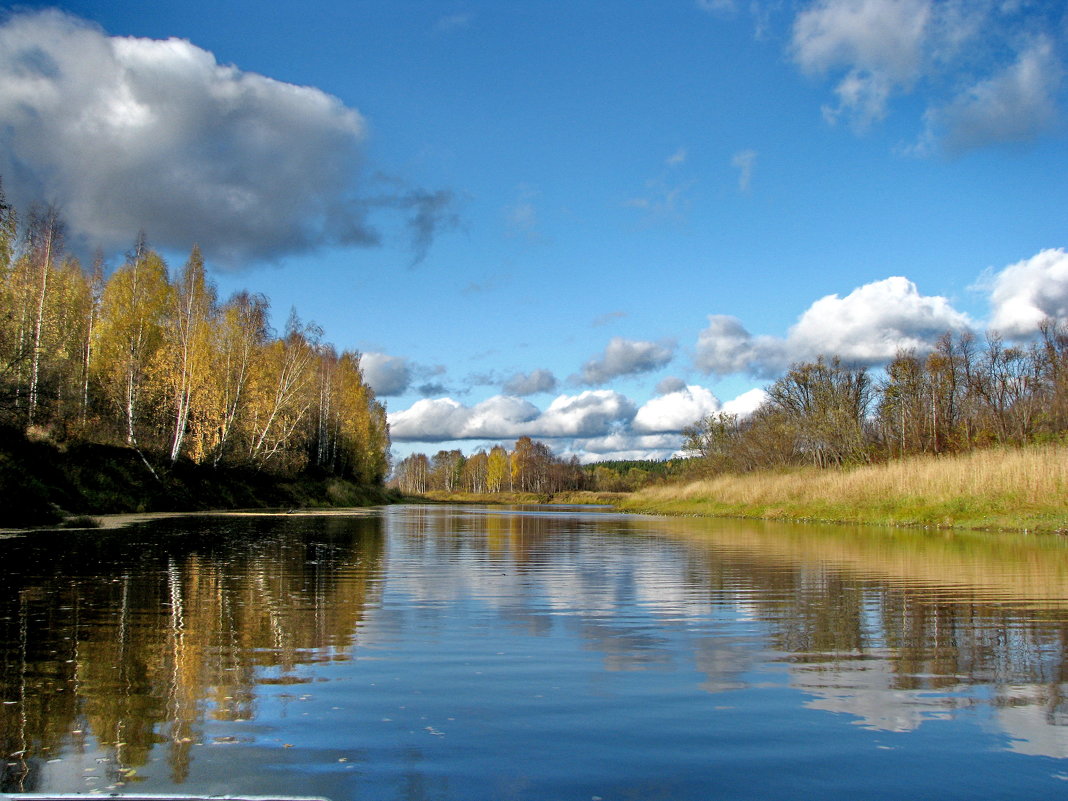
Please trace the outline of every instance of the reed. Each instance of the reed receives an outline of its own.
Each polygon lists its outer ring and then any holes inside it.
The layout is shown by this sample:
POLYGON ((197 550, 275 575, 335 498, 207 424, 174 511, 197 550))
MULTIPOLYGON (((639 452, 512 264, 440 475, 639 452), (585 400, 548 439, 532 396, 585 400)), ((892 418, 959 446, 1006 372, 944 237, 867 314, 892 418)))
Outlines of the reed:
POLYGON ((1068 531, 1068 445, 1048 445, 1023 448, 986 449, 953 456, 917 457, 873 465, 825 470, 808 468, 785 471, 722 475, 686 484, 651 487, 635 493, 625 504, 627 509, 665 513, 815 520, 903 525, 1044 531, 1068 531))

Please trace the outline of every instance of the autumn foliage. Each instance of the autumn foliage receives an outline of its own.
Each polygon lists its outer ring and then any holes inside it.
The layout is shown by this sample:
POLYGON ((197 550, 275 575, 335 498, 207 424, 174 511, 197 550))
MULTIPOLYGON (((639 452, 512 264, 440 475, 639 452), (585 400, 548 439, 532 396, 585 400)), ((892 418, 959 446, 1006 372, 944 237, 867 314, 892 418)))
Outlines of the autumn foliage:
POLYGON ((0 425, 60 444, 87 441, 125 445, 141 453, 146 465, 174 465, 181 460, 210 465, 241 465, 283 476, 311 468, 361 483, 380 484, 388 470, 389 437, 385 411, 363 379, 358 353, 337 352, 315 325, 302 322, 293 312, 281 334, 271 331, 267 298, 242 292, 220 302, 197 247, 180 269, 174 270, 140 237, 123 262, 109 270, 99 256, 88 270, 64 248, 63 223, 56 209, 34 209, 22 225, 0 192, 0 425))

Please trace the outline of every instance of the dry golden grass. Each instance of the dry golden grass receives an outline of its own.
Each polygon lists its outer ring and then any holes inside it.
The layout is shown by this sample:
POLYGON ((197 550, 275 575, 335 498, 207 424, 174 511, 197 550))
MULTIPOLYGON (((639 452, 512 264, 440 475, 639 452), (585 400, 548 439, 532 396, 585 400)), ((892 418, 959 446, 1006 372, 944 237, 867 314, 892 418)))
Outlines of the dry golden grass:
POLYGON ((727 475, 683 485, 660 486, 637 492, 626 505, 631 508, 666 512, 883 523, 1042 530, 1068 530, 1068 445, 1050 445, 1016 449, 987 449, 956 456, 920 457, 876 465, 836 470, 799 469, 794 471, 727 475))

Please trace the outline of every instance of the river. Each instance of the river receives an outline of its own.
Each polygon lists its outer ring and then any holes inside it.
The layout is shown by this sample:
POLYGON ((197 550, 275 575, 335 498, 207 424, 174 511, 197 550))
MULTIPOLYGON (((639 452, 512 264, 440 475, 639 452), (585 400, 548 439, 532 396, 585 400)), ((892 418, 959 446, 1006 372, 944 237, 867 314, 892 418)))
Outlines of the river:
POLYGON ((99 793, 296 794, 348 799, 539 799, 593 801, 624 799, 1030 799, 1068 794, 1068 541, 1055 538, 643 517, 584 507, 471 507, 427 505, 341 513, 172 517, 115 530, 42 532, 0 540, 0 743, 4 792, 99 793))

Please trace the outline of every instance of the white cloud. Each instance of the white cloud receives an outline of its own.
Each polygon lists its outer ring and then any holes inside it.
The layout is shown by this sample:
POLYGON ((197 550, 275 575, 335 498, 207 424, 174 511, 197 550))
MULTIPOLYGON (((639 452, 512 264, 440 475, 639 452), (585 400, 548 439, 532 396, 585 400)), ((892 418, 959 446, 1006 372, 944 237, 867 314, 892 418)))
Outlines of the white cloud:
POLYGON ((837 108, 825 110, 831 119, 845 114, 862 126, 885 115, 888 97, 896 89, 907 89, 918 77, 923 64, 925 32, 931 16, 931 0, 822 0, 798 14, 793 27, 793 51, 796 61, 806 72, 820 74, 840 68, 848 69, 835 90, 839 100, 837 108))
POLYGON ((773 377, 794 362, 813 359, 820 355, 839 356, 846 362, 873 365, 886 362, 900 349, 928 350, 941 333, 971 327, 968 316, 955 310, 945 297, 921 295, 913 282, 901 277, 893 277, 859 287, 845 297, 829 295, 816 301, 806 310, 784 338, 751 335, 736 318, 711 314, 708 327, 698 335, 695 364, 705 372, 723 375, 743 372, 762 377, 773 377))
POLYGON ((697 420, 718 411, 721 407, 719 400, 710 390, 700 386, 692 385, 676 391, 651 399, 638 410, 632 423, 632 429, 636 432, 656 433, 661 432, 680 432, 684 427, 692 424, 697 420))
POLYGON ((575 396, 559 395, 544 412, 531 434, 533 436, 558 437, 588 437, 602 434, 612 429, 614 424, 629 422, 635 414, 634 403, 618 392, 607 390, 588 390, 575 396))
POLYGON ((846 296, 829 295, 813 303, 789 332, 787 339, 795 358, 810 358, 820 354, 839 355, 844 361, 867 364, 876 364, 889 360, 901 349, 926 350, 943 332, 970 327, 971 322, 966 315, 955 310, 945 297, 921 295, 913 282, 903 277, 891 277, 861 286, 846 296))
POLYGON ((408 388, 412 380, 412 368, 406 359, 377 352, 362 353, 360 362, 365 381, 379 397, 397 396, 403 394, 408 388))
POLYGON ((661 380, 656 386, 656 393, 659 395, 664 395, 686 389, 687 384, 683 379, 673 376, 669 376, 661 380))
POLYGON ((523 435, 548 438, 599 436, 608 433, 617 425, 628 423, 635 413, 634 404, 623 395, 610 390, 593 390, 574 395, 560 395, 542 412, 525 400, 509 396, 496 396, 469 407, 449 398, 419 400, 408 409, 389 414, 391 436, 398 441, 409 440, 431 442, 470 439, 513 439, 523 435))
POLYGON ((928 111, 926 118, 928 125, 927 139, 934 139, 936 130, 941 134, 941 145, 947 152, 960 152, 992 144, 1031 140, 1047 128, 1057 115, 1055 97, 1063 76, 1063 70, 1056 58, 1050 40, 1042 36, 1018 56, 1017 60, 990 78, 976 83, 960 94, 948 105, 928 111))
MULTIPOLYGON (((691 385, 688 389, 690 398, 674 398, 662 406, 651 401, 638 410, 630 428, 621 427, 604 436, 574 439, 564 456, 576 455, 582 463, 609 460, 666 459, 680 454, 683 442, 682 429, 703 417, 720 410, 719 402, 708 389, 691 385)), ((763 389, 750 390, 722 405, 722 410, 745 417, 751 414, 767 397, 763 389)))
POLYGON ((746 373, 761 377, 769 377, 780 371, 789 361, 784 341, 766 336, 753 337, 737 318, 726 315, 709 315, 709 326, 699 333, 695 354, 695 365, 704 372, 717 375, 727 375, 735 373, 746 373))
MULTIPOLYGON (((616 392, 605 390, 586 391, 576 395, 560 395, 543 412, 523 399, 498 395, 469 407, 449 397, 417 401, 409 409, 390 413, 389 420, 393 442, 410 444, 474 441, 482 448, 488 442, 511 442, 523 435, 547 442, 559 457, 577 456, 584 463, 613 459, 664 459, 678 453, 682 445, 681 430, 699 419, 720 409, 719 401, 709 389, 691 385, 683 390, 653 399, 637 410, 632 400, 616 392)), ((722 405, 723 409, 745 417, 766 397, 762 389, 754 389, 722 405)))
POLYGON ((740 418, 746 418, 753 414, 769 397, 767 393, 761 388, 754 388, 743 393, 734 399, 723 404, 722 412, 733 414, 740 418))
POLYGON ((518 396, 524 396, 546 392, 551 392, 555 390, 558 382, 552 372, 546 369, 536 369, 529 373, 518 373, 514 375, 505 382, 503 389, 506 394, 518 396))
POLYGON ((923 132, 915 147, 904 149, 923 156, 938 150, 956 152, 1000 142, 1029 140, 1042 133, 1057 117, 1057 95, 1064 69, 1052 43, 1063 38, 1063 13, 1034 4, 973 0, 817 0, 803 6, 794 20, 790 53, 799 67, 809 75, 831 76, 836 101, 822 109, 829 123, 845 118, 861 130, 886 115, 893 97, 916 92, 925 111, 922 118, 923 132))
POLYGON ((495 396, 472 407, 468 407, 451 398, 425 399, 417 401, 408 409, 389 413, 390 434, 393 439, 401 441, 409 440, 435 442, 451 440, 511 438, 519 435, 524 426, 538 417, 538 408, 521 399, 507 396, 495 396))
POLYGON ((674 345, 643 341, 629 340, 615 336, 609 343, 603 354, 590 360, 585 363, 577 379, 583 383, 591 385, 599 384, 617 377, 642 374, 661 368, 670 362, 674 353, 674 345))
POLYGON ((576 440, 563 454, 565 459, 573 455, 586 464, 600 461, 621 460, 667 459, 679 451, 684 439, 678 434, 669 434, 635 435, 622 432, 618 432, 601 437, 576 440))
POLYGON ((1048 317, 1063 321, 1068 320, 1068 256, 1064 249, 1050 249, 1042 251, 1031 258, 1007 266, 993 277, 990 288, 992 312, 990 327, 1004 335, 1012 337, 1024 336, 1036 332, 1041 321, 1048 317))
POLYGON ((732 157, 732 166, 739 170, 739 189, 743 192, 748 192, 750 188, 753 172, 758 154, 754 149, 740 151, 732 157))
POLYGON ((918 71, 922 57, 922 38, 931 13, 931 0, 820 0, 799 14, 794 22, 793 43, 797 60, 804 69, 811 71, 823 71, 844 65, 858 66, 868 70, 884 71, 899 79, 906 79, 918 71))
POLYGON ((212 54, 184 40, 111 37, 88 23, 55 10, 12 15, 0 28, 0 170, 11 198, 22 206, 43 199, 58 203, 75 237, 110 250, 126 247, 143 228, 154 245, 185 250, 196 240, 211 259, 235 264, 310 250, 326 245, 374 245, 381 237, 366 219, 375 209, 392 209, 404 215, 418 257, 436 231, 452 220, 449 192, 392 191, 373 198, 352 196, 367 126, 360 113, 318 89, 288 84, 218 63, 212 54))

